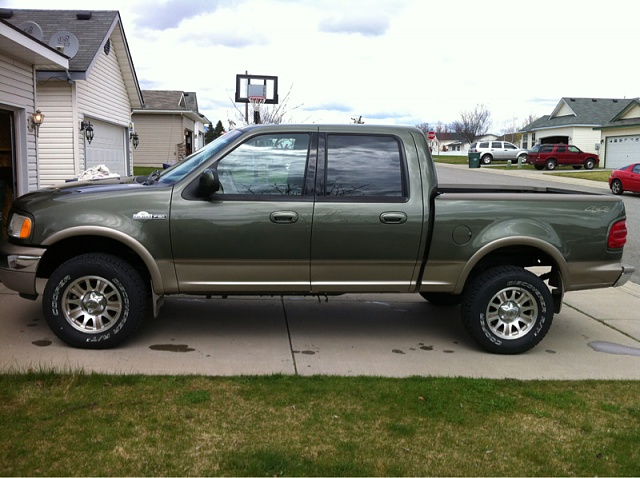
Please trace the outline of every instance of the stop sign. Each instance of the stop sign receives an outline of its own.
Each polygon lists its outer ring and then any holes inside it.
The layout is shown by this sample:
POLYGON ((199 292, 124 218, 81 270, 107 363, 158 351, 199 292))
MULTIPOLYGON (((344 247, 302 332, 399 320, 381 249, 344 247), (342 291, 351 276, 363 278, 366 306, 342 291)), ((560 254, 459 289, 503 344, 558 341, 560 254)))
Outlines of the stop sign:
POLYGON ((434 140, 436 137, 436 133, 433 131, 429 131, 427 136, 429 140, 434 140))

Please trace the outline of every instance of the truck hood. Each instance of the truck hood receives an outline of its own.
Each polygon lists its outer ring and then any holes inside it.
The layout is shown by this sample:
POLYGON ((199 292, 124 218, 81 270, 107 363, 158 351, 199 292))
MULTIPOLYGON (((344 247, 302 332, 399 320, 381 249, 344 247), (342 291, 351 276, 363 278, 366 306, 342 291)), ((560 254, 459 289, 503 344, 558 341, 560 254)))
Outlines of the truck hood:
POLYGON ((161 186, 156 184, 147 185, 143 183, 145 177, 129 177, 121 179, 104 179, 88 181, 74 181, 50 187, 40 189, 36 191, 28 193, 20 197, 14 202, 13 207, 18 210, 29 212, 53 201, 65 200, 73 200, 73 198, 93 199, 99 196, 107 197, 122 194, 129 194, 138 191, 140 192, 161 186))

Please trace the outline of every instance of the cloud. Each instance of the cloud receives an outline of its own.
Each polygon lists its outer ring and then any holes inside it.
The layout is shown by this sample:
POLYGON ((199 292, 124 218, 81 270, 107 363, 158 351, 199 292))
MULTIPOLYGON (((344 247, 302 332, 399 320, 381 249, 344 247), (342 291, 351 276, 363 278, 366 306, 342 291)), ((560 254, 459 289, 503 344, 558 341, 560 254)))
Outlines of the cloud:
POLYGON ((337 103, 326 103, 322 104, 312 105, 309 106, 305 105, 304 108, 307 111, 329 111, 348 112, 352 112, 352 107, 345 104, 337 103))
POLYGON ((212 0, 191 0, 187 3, 182 0, 170 0, 162 2, 154 1, 147 1, 140 3, 136 10, 141 11, 150 12, 146 15, 139 15, 135 22, 137 26, 154 30, 166 30, 178 27, 183 20, 203 14, 213 12, 222 7, 228 7, 237 2, 232 1, 212 0))
POLYGON ((377 15, 373 16, 353 15, 354 16, 329 17, 322 20, 319 24, 319 30, 326 33, 360 34, 364 36, 371 37, 381 36, 385 34, 389 27, 390 23, 388 16, 377 15))

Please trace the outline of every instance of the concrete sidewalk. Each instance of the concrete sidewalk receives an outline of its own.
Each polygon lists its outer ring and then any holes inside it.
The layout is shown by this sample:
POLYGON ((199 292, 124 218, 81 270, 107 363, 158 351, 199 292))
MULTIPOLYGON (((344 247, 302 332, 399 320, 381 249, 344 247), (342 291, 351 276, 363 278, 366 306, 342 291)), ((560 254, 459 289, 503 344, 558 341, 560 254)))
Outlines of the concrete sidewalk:
POLYGON ((48 370, 127 374, 195 374, 208 376, 281 374, 403 377, 410 376, 454 376, 523 379, 640 379, 640 320, 636 314, 640 307, 640 286, 631 284, 622 288, 568 293, 562 312, 556 315, 549 334, 536 348, 522 355, 512 356, 492 355, 481 350, 469 339, 459 320, 459 307, 443 308, 433 307, 416 294, 381 295, 348 295, 319 300, 315 298, 270 298, 248 297, 221 299, 169 297, 159 318, 147 321, 134 337, 117 349, 93 351, 70 348, 57 339, 45 324, 40 301, 28 301, 0 286, 0 320, 3 332, 0 338, 0 372, 23 372, 29 370, 48 370))

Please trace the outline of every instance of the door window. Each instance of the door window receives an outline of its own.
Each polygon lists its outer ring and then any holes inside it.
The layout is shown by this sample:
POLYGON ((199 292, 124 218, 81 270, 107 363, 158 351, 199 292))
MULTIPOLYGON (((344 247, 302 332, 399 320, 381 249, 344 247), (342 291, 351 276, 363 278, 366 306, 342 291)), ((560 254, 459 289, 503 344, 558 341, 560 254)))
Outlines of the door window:
POLYGON ((282 196, 288 197, 304 195, 305 174, 309 153, 310 135, 306 133, 285 134, 267 134, 254 137, 244 143, 219 161, 217 168, 221 186, 219 193, 224 195, 261 196, 275 197, 282 196))
POLYGON ((399 142, 396 138, 391 136, 330 134, 327 139, 327 167, 324 194, 325 198, 350 200, 355 198, 359 200, 366 199, 387 201, 402 200, 407 197, 407 188, 405 183, 404 162, 399 142))

